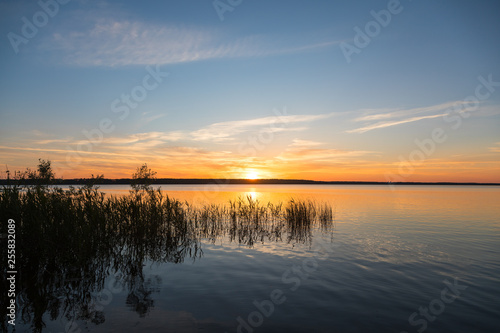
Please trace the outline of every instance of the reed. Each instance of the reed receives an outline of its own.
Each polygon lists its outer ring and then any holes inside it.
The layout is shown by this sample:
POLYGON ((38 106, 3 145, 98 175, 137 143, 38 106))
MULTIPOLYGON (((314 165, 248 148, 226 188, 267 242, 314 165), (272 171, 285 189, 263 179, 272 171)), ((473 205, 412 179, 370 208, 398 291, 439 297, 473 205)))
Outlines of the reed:
MULTIPOLYGON (((144 262, 161 262, 182 263, 187 257, 196 260, 203 256, 202 242, 214 242, 222 239, 251 247, 257 243, 286 241, 290 243, 311 243, 313 228, 333 228, 334 215, 330 205, 292 199, 284 203, 263 203, 248 196, 223 204, 210 204, 198 206, 172 198, 137 182, 127 196, 107 196, 95 186, 101 176, 92 178, 86 186, 66 190, 56 187, 48 187, 44 181, 33 185, 19 185, 3 186, 0 190, 0 231, 4 236, 7 232, 7 219, 16 220, 16 260, 18 273, 18 294, 24 301, 19 317, 25 322, 31 323, 32 331, 39 332, 45 327, 43 318, 48 312, 53 319, 59 317, 62 310, 64 316, 84 318, 95 323, 103 322, 105 314, 89 308, 90 295, 103 289, 106 278, 113 272, 119 273, 122 283, 127 286, 130 294, 127 300, 142 316, 151 304, 151 287, 142 274, 144 262)), ((44 172, 30 173, 33 179, 39 176, 46 180, 53 178, 49 164, 40 162, 44 172)), ((0 251, 5 259, 7 255, 6 238, 1 237, 0 251)), ((6 275, 0 281, 1 290, 8 290, 6 275)), ((142 167, 140 179, 151 175, 147 168, 142 167)), ((0 313, 5 319, 6 307, 1 308, 0 313)))
POLYGON ((127 196, 106 196, 94 186, 79 188, 65 191, 59 188, 37 187, 3 187, 0 193, 0 211, 3 221, 9 218, 16 220, 25 240, 31 243, 49 241, 55 237, 72 238, 76 245, 93 241, 87 234, 110 237, 120 236, 142 240, 150 239, 159 241, 165 237, 175 241, 180 236, 192 239, 204 239, 215 240, 227 235, 241 243, 252 243, 258 239, 279 239, 281 234, 287 233, 292 241, 299 232, 309 231, 314 227, 328 228, 333 225, 334 215, 331 205, 293 199, 285 203, 268 203, 264 205, 250 197, 240 198, 227 204, 208 204, 200 207, 166 196, 160 190, 133 191, 127 196))

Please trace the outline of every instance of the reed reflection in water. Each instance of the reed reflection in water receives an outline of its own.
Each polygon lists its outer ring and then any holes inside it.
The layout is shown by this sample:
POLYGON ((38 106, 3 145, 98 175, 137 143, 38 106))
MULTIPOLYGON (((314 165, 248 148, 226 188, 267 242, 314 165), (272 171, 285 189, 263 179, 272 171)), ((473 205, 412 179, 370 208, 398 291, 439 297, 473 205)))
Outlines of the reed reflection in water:
MULTIPOLYGON (((10 218, 16 220, 18 305, 17 322, 29 325, 33 331, 42 331, 45 326, 44 316, 48 315, 51 321, 63 318, 69 323, 83 320, 98 325, 106 321, 103 303, 96 302, 96 295, 101 298, 108 277, 114 277, 113 284, 119 288, 123 286, 128 293, 126 304, 141 316, 145 316, 154 305, 153 295, 162 281, 160 276, 145 278, 143 268, 146 262, 179 264, 186 259, 197 260, 203 256, 202 242, 213 242, 223 239, 250 247, 256 243, 279 242, 312 244, 312 230, 317 228, 325 232, 332 231, 334 218, 331 205, 290 199, 287 203, 263 204, 250 196, 231 201, 227 204, 196 206, 168 197, 158 190, 134 190, 127 196, 106 196, 93 186, 67 190, 39 186, 22 189, 16 186, 3 188, 0 195, 0 215, 2 219, 2 234, 6 233, 6 220, 10 218)), ((6 269, 2 269, 2 289, 7 290, 6 269)), ((7 247, 2 237, 1 254, 5 256, 7 247)), ((6 318, 6 307, 2 304, 0 313, 6 318)), ((6 321, 1 324, 6 331, 6 321)))

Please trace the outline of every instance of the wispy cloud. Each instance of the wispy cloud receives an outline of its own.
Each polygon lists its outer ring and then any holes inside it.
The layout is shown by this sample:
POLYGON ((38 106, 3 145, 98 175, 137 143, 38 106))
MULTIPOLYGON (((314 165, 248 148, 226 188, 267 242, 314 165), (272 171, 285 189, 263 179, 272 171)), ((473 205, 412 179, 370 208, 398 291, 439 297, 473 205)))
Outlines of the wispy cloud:
POLYGON ((145 124, 149 123, 155 120, 162 118, 166 116, 166 114, 159 114, 155 115, 153 115, 146 117, 145 115, 141 120, 142 123, 145 124))
POLYGON ((351 130, 348 130, 347 133, 363 133, 372 130, 382 128, 389 127, 406 123, 413 122, 425 119, 429 119, 441 117, 445 115, 446 114, 439 114, 435 115, 417 117, 414 117, 397 121, 378 122, 374 124, 359 128, 351 130))
POLYGON ((67 139, 47 139, 43 140, 40 140, 34 141, 34 144, 41 145, 45 145, 55 143, 65 143, 69 140, 67 139))
POLYGON ((214 123, 196 130, 192 131, 152 132, 134 134, 123 137, 109 137, 104 140, 105 144, 114 145, 151 144, 152 141, 158 145, 165 144, 170 142, 187 141, 223 143, 228 143, 237 142, 239 135, 249 132, 261 132, 272 133, 302 131, 309 129, 305 124, 315 121, 332 117, 335 113, 311 115, 288 115, 284 110, 284 114, 280 114, 273 116, 242 120, 230 121, 214 123))
POLYGON ((324 144, 325 143, 313 141, 307 140, 298 139, 294 139, 292 142, 291 146, 294 147, 308 148, 313 147, 320 146, 324 144))
POLYGON ((353 159, 365 156, 372 155, 377 152, 370 151, 352 150, 344 150, 318 147, 324 144, 319 142, 297 139, 295 139, 284 152, 277 156, 277 160, 288 161, 313 161, 316 163, 337 163, 349 161, 353 161, 353 159))
POLYGON ((128 146, 139 143, 145 143, 152 142, 161 143, 170 142, 174 142, 187 139, 186 133, 179 131, 172 132, 153 132, 141 133, 133 134, 122 137, 108 137, 104 139, 104 144, 111 145, 124 145, 128 146))
POLYGON ((154 121, 162 118, 168 115, 166 114, 157 114, 155 115, 150 112, 145 112, 144 114, 143 112, 142 118, 137 122, 136 127, 137 129, 142 127, 154 121))
POLYGON ((472 107, 467 105, 464 101, 454 101, 431 106, 418 108, 406 109, 394 109, 372 110, 363 110, 365 114, 362 116, 354 119, 355 122, 364 122, 368 124, 366 125, 355 129, 347 130, 346 133, 364 133, 372 130, 394 126, 426 119, 431 119, 441 117, 452 111, 463 112, 473 111, 472 107), (430 114, 431 115, 421 115, 424 114, 430 114))
POLYGON ((492 152, 496 153, 500 153, 500 142, 495 143, 495 146, 491 147, 489 147, 489 150, 492 152))
MULTIPOLYGON (((127 151, 145 151, 154 148, 160 149, 179 145, 196 146, 200 143, 213 143, 236 144, 245 139, 242 135, 252 132, 257 133, 265 132, 269 133, 290 132, 308 130, 307 123, 332 117, 336 113, 309 115, 291 115, 285 111, 276 111, 276 116, 263 117, 251 119, 230 121, 214 123, 193 131, 182 130, 166 132, 157 131, 133 134, 122 136, 104 136, 102 142, 94 145, 90 151, 83 150, 75 151, 68 150, 68 148, 89 145, 89 140, 71 137, 55 139, 51 135, 39 132, 32 133, 32 139, 26 138, 23 142, 23 146, 9 147, 4 145, 0 148, 12 150, 59 152, 67 151, 87 155, 109 154, 110 152, 127 155, 127 151)), ((310 146, 318 143, 301 140, 294 140, 294 146, 310 146)), ((148 117, 150 113, 146 113, 142 115, 149 120, 156 119, 164 115, 152 115, 148 117)))
POLYGON ((81 66, 114 66, 168 64, 183 63, 211 59, 265 56, 286 53, 300 52, 337 44, 332 41, 301 45, 282 45, 262 36, 249 36, 236 39, 232 39, 217 31, 203 28, 153 24, 129 20, 114 20, 97 18, 90 26, 80 30, 72 29, 55 33, 43 44, 43 49, 56 51, 63 54, 66 63, 81 66))
POLYGON ((237 135, 252 130, 258 130, 271 133, 289 131, 299 131, 307 129, 307 127, 297 127, 289 126, 292 124, 305 123, 328 118, 333 116, 334 112, 329 114, 307 115, 282 115, 235 121, 231 121, 215 123, 199 130, 190 133, 190 136, 195 140, 205 141, 209 140, 218 141, 226 141, 230 140, 237 135))
POLYGON ((387 119, 402 117, 414 116, 418 114, 424 113, 441 112, 456 106, 461 102, 454 101, 426 107, 407 109, 402 110, 400 109, 388 109, 378 110, 374 109, 370 110, 364 110, 366 115, 356 118, 355 121, 367 121, 387 119))

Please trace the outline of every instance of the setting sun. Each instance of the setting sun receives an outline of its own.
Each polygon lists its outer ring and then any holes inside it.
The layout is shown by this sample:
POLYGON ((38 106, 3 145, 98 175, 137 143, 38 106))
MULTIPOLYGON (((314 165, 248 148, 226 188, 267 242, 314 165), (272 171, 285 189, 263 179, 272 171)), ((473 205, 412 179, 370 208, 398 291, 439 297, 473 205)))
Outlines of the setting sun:
POLYGON ((257 172, 253 171, 250 171, 246 173, 245 178, 251 180, 259 179, 259 174, 257 172))

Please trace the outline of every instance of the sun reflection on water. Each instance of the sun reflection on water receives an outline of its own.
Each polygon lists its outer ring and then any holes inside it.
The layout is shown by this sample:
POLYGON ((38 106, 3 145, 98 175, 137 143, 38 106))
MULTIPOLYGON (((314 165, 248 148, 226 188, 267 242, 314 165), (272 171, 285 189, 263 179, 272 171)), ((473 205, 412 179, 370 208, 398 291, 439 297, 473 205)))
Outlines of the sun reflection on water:
POLYGON ((252 188, 248 191, 243 193, 243 197, 246 198, 251 198, 252 200, 256 200, 260 197, 260 193, 254 188, 252 188))

